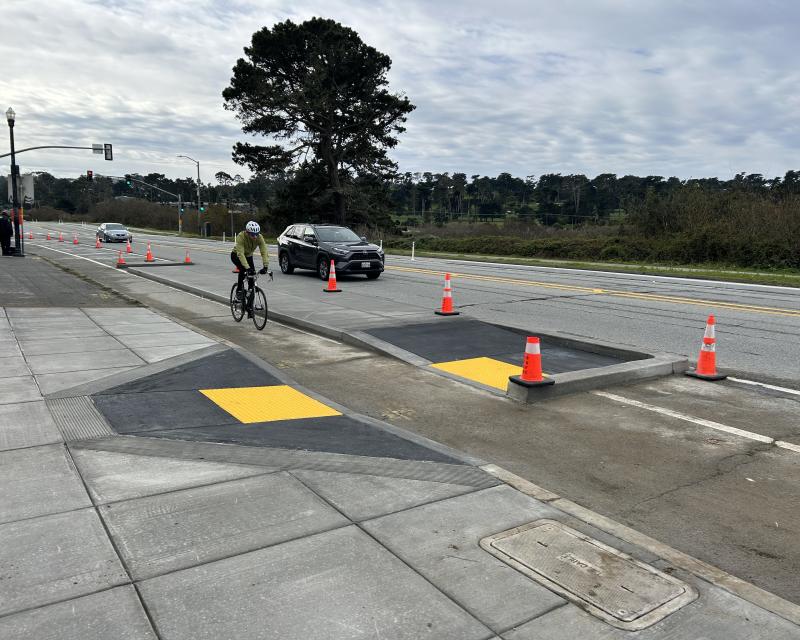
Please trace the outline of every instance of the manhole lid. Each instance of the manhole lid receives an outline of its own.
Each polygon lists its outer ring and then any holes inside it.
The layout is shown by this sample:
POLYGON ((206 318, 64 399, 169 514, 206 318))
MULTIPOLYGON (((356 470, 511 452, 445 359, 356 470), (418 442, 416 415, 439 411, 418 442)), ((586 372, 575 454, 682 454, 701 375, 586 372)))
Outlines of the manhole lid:
POLYGON ((677 579, 558 522, 551 520, 539 520, 483 539, 480 544, 486 550, 545 586, 613 625, 626 630, 639 630, 651 625, 695 599, 698 593, 689 585, 677 579))

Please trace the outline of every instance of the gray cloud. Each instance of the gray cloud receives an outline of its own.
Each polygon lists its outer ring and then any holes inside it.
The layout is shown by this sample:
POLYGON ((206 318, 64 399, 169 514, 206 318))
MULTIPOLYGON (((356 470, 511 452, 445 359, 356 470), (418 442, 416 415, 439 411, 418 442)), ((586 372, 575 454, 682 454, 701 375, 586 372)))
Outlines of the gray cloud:
POLYGON ((93 168, 98 174, 157 171, 176 176, 190 174, 192 168, 174 156, 180 152, 200 159, 206 181, 218 170, 246 173, 230 161, 231 145, 244 138, 232 113, 222 110, 221 90, 228 84, 232 67, 256 29, 287 19, 301 21, 316 15, 331 17, 355 29, 364 40, 392 57, 391 90, 405 93, 417 106, 393 155, 403 171, 453 171, 493 175, 505 170, 520 176, 550 172, 729 176, 741 170, 774 175, 798 166, 800 71, 796 67, 800 5, 789 0, 753 3, 735 0, 724 4, 709 1, 664 3, 653 0, 564 1, 560 3, 515 1, 378 2, 335 0, 252 0, 156 1, 5 0, 4 20, 12 26, 0 41, 0 55, 7 65, 0 82, 0 96, 18 112, 17 145, 115 143, 114 167, 84 152, 33 153, 20 156, 21 167, 71 175, 93 168))

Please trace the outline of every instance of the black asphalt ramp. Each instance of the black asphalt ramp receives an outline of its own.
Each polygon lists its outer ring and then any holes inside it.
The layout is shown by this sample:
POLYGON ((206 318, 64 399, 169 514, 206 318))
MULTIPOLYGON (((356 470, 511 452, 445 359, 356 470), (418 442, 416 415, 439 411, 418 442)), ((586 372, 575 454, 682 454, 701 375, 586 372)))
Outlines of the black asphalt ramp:
POLYGON ((324 452, 352 455, 461 464, 461 461, 404 439, 348 416, 329 417, 197 428, 147 431, 147 437, 213 442, 238 445, 324 452))
POLYGON ((292 387, 233 350, 227 350, 99 392, 91 398, 117 434, 176 440, 210 442, 377 457, 462 464, 459 460, 404 438, 353 416, 335 415, 338 411, 292 387), (233 407, 230 412, 223 409, 226 401, 209 397, 200 390, 226 392, 243 397, 245 408, 268 414, 280 406, 281 398, 300 414, 305 406, 314 405, 307 411, 322 410, 316 414, 285 419, 285 413, 275 413, 281 418, 260 422, 242 422, 247 419, 233 407))
POLYGON ((159 373, 155 374, 100 392, 104 395, 113 395, 125 393, 139 393, 153 391, 173 391, 209 388, 220 388, 248 386, 264 386, 282 384, 277 378, 231 349, 207 356, 159 373))
MULTIPOLYGON (((483 357, 492 358, 521 366, 527 335, 533 335, 517 329, 501 327, 493 324, 465 318, 457 318, 412 325, 376 328, 367 331, 370 335, 436 363, 483 357)), ((544 339, 541 346, 544 365, 548 373, 558 373, 606 366, 622 363, 625 359, 553 344, 544 339)))

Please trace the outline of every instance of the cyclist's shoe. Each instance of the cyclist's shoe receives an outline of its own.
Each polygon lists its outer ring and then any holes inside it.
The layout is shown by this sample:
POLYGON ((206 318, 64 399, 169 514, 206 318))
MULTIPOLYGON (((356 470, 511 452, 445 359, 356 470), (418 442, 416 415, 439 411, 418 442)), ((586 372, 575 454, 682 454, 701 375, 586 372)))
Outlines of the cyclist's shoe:
POLYGON ((265 267, 261 269, 260 268, 259 273, 262 275, 264 275, 268 273, 268 269, 265 267))

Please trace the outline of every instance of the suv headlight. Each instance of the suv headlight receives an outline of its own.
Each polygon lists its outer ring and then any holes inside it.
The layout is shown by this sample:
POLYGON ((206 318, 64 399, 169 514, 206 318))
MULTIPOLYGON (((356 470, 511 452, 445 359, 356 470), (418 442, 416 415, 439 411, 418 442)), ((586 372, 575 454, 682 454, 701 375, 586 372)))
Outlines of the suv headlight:
POLYGON ((343 256, 348 254, 350 252, 346 249, 341 248, 337 247, 332 248, 333 253, 334 253, 340 256, 343 256))

